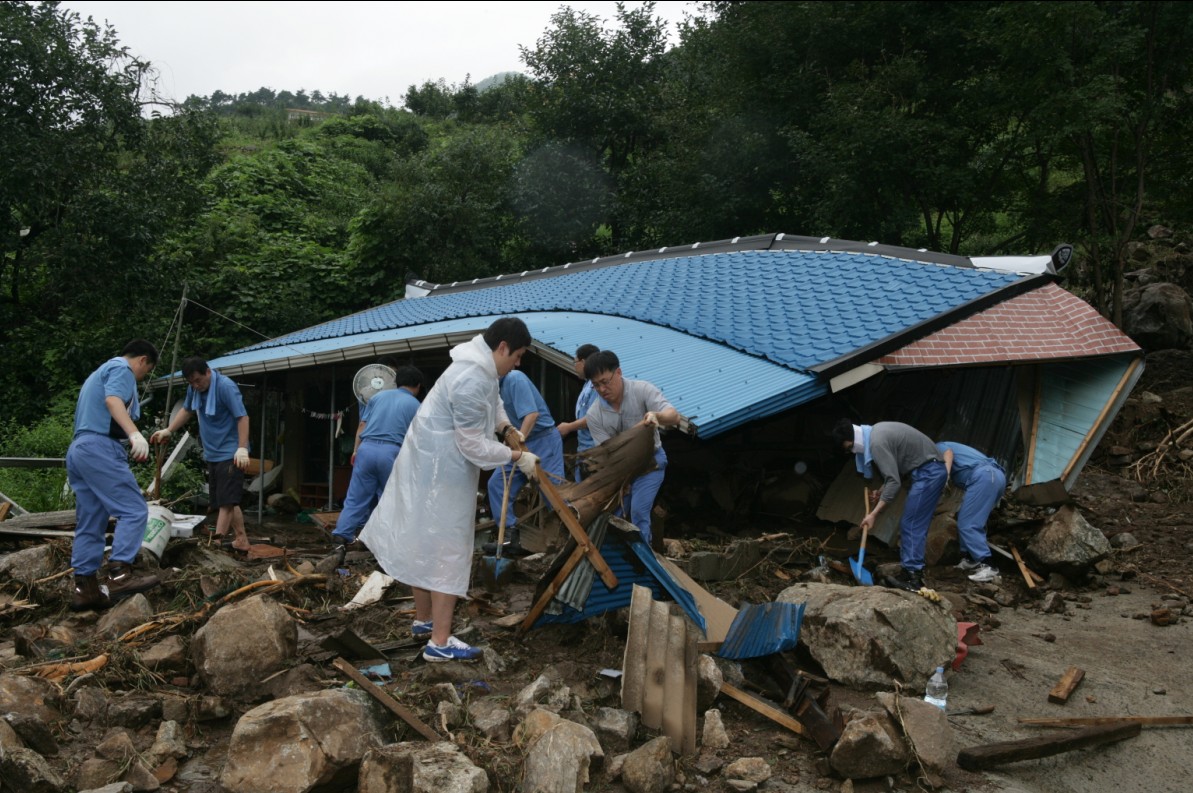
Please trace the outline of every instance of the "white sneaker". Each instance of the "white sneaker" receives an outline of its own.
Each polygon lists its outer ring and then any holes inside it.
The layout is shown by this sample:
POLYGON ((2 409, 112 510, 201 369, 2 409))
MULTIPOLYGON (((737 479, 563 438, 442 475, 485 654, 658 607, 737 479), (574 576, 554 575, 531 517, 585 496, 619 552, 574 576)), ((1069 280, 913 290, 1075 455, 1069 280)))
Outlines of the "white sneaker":
POLYGON ((963 555, 960 562, 954 567, 956 569, 967 572, 975 571, 982 567, 982 563, 973 560, 967 556, 963 555))
POLYGON ((975 571, 967 578, 976 583, 985 583, 1000 578, 1000 573, 994 568, 987 564, 980 563, 975 571))

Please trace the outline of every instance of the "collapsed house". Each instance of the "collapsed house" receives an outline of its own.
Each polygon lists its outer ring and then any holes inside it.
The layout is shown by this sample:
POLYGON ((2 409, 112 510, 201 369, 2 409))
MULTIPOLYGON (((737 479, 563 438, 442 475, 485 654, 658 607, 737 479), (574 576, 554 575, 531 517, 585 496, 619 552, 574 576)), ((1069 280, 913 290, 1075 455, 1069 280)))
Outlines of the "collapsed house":
MULTIPOLYGON (((522 368, 536 382, 557 421, 569 420, 580 385, 572 371, 572 354, 586 342, 618 353, 625 376, 655 382, 682 415, 680 430, 664 438, 673 467, 686 464, 706 477, 700 493, 729 513, 757 503, 760 484, 814 475, 829 480, 852 469, 827 445, 826 430, 841 415, 863 422, 904 420, 933 437, 973 444, 1003 463, 1016 496, 1034 504, 1061 503, 1143 370, 1143 351, 1115 326, 1058 284, 1073 250, 1063 245, 1048 256, 974 258, 841 240, 770 234, 606 257, 544 269, 450 284, 408 281, 406 298, 228 353, 209 362, 242 385, 253 419, 253 454, 280 463, 280 482, 313 508, 343 499, 357 411, 351 376, 362 366, 388 354, 417 366, 432 380, 449 364, 448 351, 504 315, 523 318, 535 340, 522 368)), ((829 521, 857 517, 856 502, 843 487, 808 487, 801 503, 829 521)))

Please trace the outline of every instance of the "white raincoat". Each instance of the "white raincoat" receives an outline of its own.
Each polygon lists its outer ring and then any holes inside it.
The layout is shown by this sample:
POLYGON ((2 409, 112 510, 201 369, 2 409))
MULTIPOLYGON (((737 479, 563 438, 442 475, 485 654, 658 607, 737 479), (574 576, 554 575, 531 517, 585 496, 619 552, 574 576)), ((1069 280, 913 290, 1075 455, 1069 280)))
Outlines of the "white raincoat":
POLYGON ((452 363, 432 388, 412 421, 379 503, 359 535, 388 575, 410 586, 458 596, 467 595, 473 553, 476 498, 480 469, 491 470, 511 461, 512 450, 495 440, 495 427, 508 422, 500 401, 498 376, 492 353, 481 335, 451 350, 452 363))

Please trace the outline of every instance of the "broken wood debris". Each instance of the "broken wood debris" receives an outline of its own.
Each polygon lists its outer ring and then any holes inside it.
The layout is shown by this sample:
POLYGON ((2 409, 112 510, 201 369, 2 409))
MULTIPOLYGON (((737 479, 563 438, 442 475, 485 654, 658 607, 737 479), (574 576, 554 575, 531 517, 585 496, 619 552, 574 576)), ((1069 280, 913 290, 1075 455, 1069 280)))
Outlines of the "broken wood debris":
POLYGON ((721 687, 721 693, 748 707, 776 723, 804 737, 811 737, 806 729, 793 717, 774 705, 737 688, 729 683, 723 683, 721 687))
POLYGON ((1070 666, 1065 672, 1061 678, 1048 694, 1048 701, 1057 704, 1065 704, 1071 695, 1084 678, 1085 671, 1075 666, 1070 666))
POLYGON ((367 678, 352 665, 341 657, 337 657, 333 665, 352 680, 381 705, 402 719, 428 741, 436 743, 444 739, 411 711, 400 704, 389 694, 367 678))
POLYGON ((1025 725, 1045 727, 1072 727, 1095 726, 1123 723, 1136 723, 1142 726, 1188 726, 1193 725, 1193 715, 1171 715, 1169 716, 1116 716, 1055 718, 1047 717, 1040 718, 1020 717, 1017 722, 1025 725))
POLYGON ((1002 764, 1051 756, 1083 748, 1105 745, 1137 736, 1141 730, 1141 724, 1117 722, 1112 724, 1085 728, 1075 732, 1055 733, 1039 737, 966 748, 958 754, 957 763, 961 768, 971 771, 982 771, 1002 764))

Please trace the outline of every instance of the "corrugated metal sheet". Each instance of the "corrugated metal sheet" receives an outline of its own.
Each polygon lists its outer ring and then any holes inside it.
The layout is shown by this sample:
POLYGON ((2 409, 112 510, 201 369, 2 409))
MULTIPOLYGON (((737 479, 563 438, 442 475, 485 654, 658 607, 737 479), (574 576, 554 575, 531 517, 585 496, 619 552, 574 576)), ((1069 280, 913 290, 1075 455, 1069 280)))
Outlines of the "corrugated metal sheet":
MULTIPOLYGON (((1078 457, 1087 457, 1097 440, 1092 436, 1104 416, 1114 416, 1113 397, 1129 392, 1129 384, 1125 380, 1137 356, 1122 355, 1041 365, 1038 423, 1035 429, 1035 438, 1030 450, 1027 485, 1063 478, 1070 471, 1072 479, 1080 469, 1078 457)), ((1137 378, 1143 368, 1137 364, 1132 374, 1137 378)), ((1072 481, 1065 481, 1066 489, 1072 481)))
MULTIPOLYGON (((824 395, 827 389, 817 378, 685 333, 639 321, 598 314, 546 312, 516 315, 525 320, 537 344, 554 350, 569 369, 572 352, 584 342, 612 349, 619 355, 625 377, 648 380, 660 388, 701 437, 709 438, 752 420, 772 415, 824 395)), ((334 361, 362 361, 393 352, 451 346, 467 340, 485 328, 495 317, 475 317, 374 332, 344 339, 322 339, 272 348, 259 348, 214 359, 209 363, 230 376, 309 366, 334 361)))
POLYGON ((721 647, 717 653, 721 657, 736 660, 759 657, 796 648, 806 603, 771 602, 763 604, 745 604, 738 612, 721 647))
MULTIPOLYGON (((668 599, 675 601, 689 618, 704 632, 706 625, 705 620, 692 596, 671 577, 658 563, 651 550, 636 532, 611 531, 600 549, 601 554, 619 581, 615 590, 609 590, 600 579, 589 574, 591 588, 581 610, 564 604, 557 614, 544 614, 535 622, 535 626, 556 623, 570 624, 586 620, 603 613, 629 605, 634 583, 649 588, 654 598, 659 600, 668 599)), ((571 574, 565 588, 581 568, 589 565, 585 560, 571 574)))
POLYGON ((350 345, 356 335, 447 320, 543 311, 596 311, 672 328, 802 370, 844 357, 860 348, 888 338, 1018 281, 1018 275, 860 253, 789 250, 732 252, 636 262, 503 285, 500 280, 488 288, 398 301, 257 345, 238 352, 337 338, 350 345), (865 294, 868 310, 861 315, 841 308, 842 294, 865 294))

